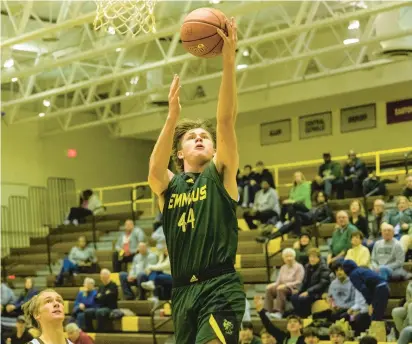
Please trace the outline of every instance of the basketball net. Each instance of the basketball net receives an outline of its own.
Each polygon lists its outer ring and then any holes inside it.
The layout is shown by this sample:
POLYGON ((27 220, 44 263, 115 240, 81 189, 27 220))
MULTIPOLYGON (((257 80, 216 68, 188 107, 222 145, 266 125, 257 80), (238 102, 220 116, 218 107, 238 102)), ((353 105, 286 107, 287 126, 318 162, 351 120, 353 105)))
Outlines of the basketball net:
POLYGON ((96 16, 93 24, 95 30, 105 29, 109 31, 110 34, 118 33, 122 35, 129 33, 135 36, 141 32, 147 33, 151 32, 155 32, 155 23, 154 8, 157 0, 95 0, 97 7, 96 16))

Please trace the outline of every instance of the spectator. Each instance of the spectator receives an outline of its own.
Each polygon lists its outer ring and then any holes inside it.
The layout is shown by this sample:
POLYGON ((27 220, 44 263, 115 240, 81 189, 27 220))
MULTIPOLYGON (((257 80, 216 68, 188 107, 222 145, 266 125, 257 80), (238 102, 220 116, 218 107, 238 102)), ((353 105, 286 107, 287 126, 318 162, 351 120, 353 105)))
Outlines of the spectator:
POLYGON ((251 319, 250 308, 250 304, 246 296, 245 299, 245 310, 244 315, 242 319, 242 322, 247 321, 249 321, 250 323, 251 319))
POLYGON ((5 308, 8 304, 14 304, 15 300, 16 302, 16 297, 13 291, 6 283, 2 282, 1 285, 0 290, 1 288, 1 310, 2 314, 5 308))
POLYGON ((338 325, 332 325, 329 329, 329 335, 331 343, 332 344, 344 344, 346 337, 345 331, 338 325))
POLYGON ((302 172, 294 172, 294 178, 293 185, 289 193, 289 198, 283 201, 281 221, 285 221, 285 217, 286 213, 290 213, 288 209, 292 206, 297 210, 304 212, 308 212, 312 208, 311 195, 311 187, 309 182, 307 182, 302 172))
POLYGON ((64 222, 65 225, 69 225, 71 223, 77 226, 80 223, 86 223, 86 217, 92 215, 96 215, 100 214, 104 212, 104 208, 100 200, 96 194, 94 194, 92 190, 88 189, 83 191, 80 197, 79 207, 73 207, 71 208, 68 216, 64 222))
POLYGON ((97 290, 95 290, 95 282, 93 278, 86 277, 84 280, 83 290, 79 291, 76 298, 73 309, 72 314, 72 319, 77 322, 78 326, 81 328, 85 328, 85 309, 96 308, 97 306, 95 299, 97 294, 97 290))
POLYGON ((328 264, 332 263, 338 259, 345 257, 346 253, 351 247, 351 237, 352 233, 358 230, 356 227, 349 223, 349 219, 348 215, 346 211, 338 211, 336 218, 336 228, 332 236, 332 239, 330 247, 330 253, 327 260, 328 264))
POLYGON ((391 211, 386 214, 383 220, 383 222, 387 223, 393 226, 395 238, 399 240, 405 253, 408 251, 410 242, 410 234, 412 234, 412 211, 409 207, 408 201, 406 197, 400 196, 397 200, 397 210, 391 211))
POLYGON ((359 231, 356 231, 351 234, 351 240, 352 248, 348 250, 345 259, 349 260, 353 260, 358 266, 363 267, 369 268, 371 261, 370 252, 368 248, 362 245, 363 238, 363 233, 359 231))
POLYGON ((324 164, 319 167, 318 175, 313 183, 312 181, 312 192, 317 191, 324 191, 328 198, 330 198, 332 194, 332 190, 335 189, 337 193, 337 198, 342 200, 344 196, 343 194, 342 171, 340 164, 337 162, 332 161, 330 153, 323 153, 324 164))
POLYGON ((412 175, 410 175, 405 178, 406 185, 402 192, 402 195, 408 199, 410 203, 411 201, 412 203, 412 175))
POLYGON ((273 315, 274 318, 281 319, 285 311, 286 302, 292 293, 297 292, 304 278, 304 269, 302 265, 296 262, 296 254, 294 250, 290 248, 287 248, 282 251, 282 256, 284 264, 281 268, 275 283, 270 284, 266 287, 265 308, 269 313, 275 312, 273 315))
POLYGON ((260 335, 262 344, 275 344, 277 343, 275 338, 264 328, 260 331, 260 335))
POLYGON ((412 341, 412 326, 407 326, 401 331, 397 344, 410 344, 412 341))
POLYGON ((381 238, 381 226, 383 222, 385 215, 384 211, 385 209, 385 202, 380 199, 375 200, 372 213, 369 218, 369 233, 367 243, 368 248, 372 251, 373 246, 375 242, 381 238))
POLYGON ((81 235, 78 239, 77 245, 72 248, 70 252, 68 257, 64 258, 61 270, 59 274, 56 279, 56 285, 63 285, 64 279, 78 273, 91 273, 96 271, 97 265, 96 267, 97 260, 94 249, 92 247, 88 247, 87 241, 85 236, 81 235))
MULTIPOLYGON (((172 280, 170 263, 170 259, 168 253, 167 247, 164 247, 159 256, 158 262, 155 264, 149 264, 145 270, 145 275, 142 275, 140 279, 141 283, 140 287, 146 290, 154 291, 157 286, 161 286, 161 295, 157 296, 162 300, 170 300, 171 298, 172 280)), ((140 293, 144 296, 143 290, 141 288, 140 293)))
POLYGON ((346 274, 350 279, 355 288, 360 292, 369 305, 369 315, 371 315, 373 321, 383 321, 386 308, 388 303, 389 295, 389 288, 387 283, 380 275, 373 271, 365 268, 358 267, 354 261, 348 260, 343 261, 343 268, 346 274))
POLYGON ((25 280, 24 289, 18 298, 14 303, 8 304, 7 304, 5 308, 6 310, 2 312, 2 316, 7 317, 16 317, 23 314, 22 305, 27 302, 31 300, 33 297, 39 293, 37 289, 35 288, 33 279, 31 277, 27 277, 25 280))
POLYGON ((404 327, 408 326, 412 326, 412 282, 409 282, 406 292, 406 301, 402 307, 397 307, 392 310, 392 317, 394 321, 395 326, 398 332, 400 333, 404 327))
POLYGON ((33 339, 33 337, 29 332, 26 327, 26 324, 25 319, 23 315, 21 315, 16 318, 16 329, 11 336, 7 338, 6 343, 7 344, 25 344, 33 339))
POLYGON ((359 344, 378 344, 378 343, 377 339, 371 336, 365 336, 360 339, 359 344))
POLYGON ((94 332, 92 320, 97 318, 97 325, 96 332, 106 332, 110 331, 112 327, 112 323, 109 317, 111 313, 114 309, 117 309, 118 289, 117 285, 112 281, 111 282, 110 271, 107 269, 102 269, 100 273, 100 277, 102 284, 99 288, 95 300, 97 307, 95 308, 89 308, 84 311, 85 317, 85 332, 94 332))
POLYGON ((313 247, 311 243, 311 238, 309 234, 307 233, 302 233, 299 238, 299 241, 295 242, 293 246, 294 249, 296 253, 296 261, 302 265, 303 266, 304 266, 309 263, 308 252, 313 247))
POLYGON ((253 205, 255 193, 258 191, 259 187, 254 179, 254 172, 252 172, 252 165, 245 165, 243 171, 238 173, 237 181, 239 194, 241 203, 243 208, 248 208, 253 205))
POLYGON ((408 275, 407 274, 403 267, 405 259, 405 254, 399 241, 394 238, 394 229, 392 225, 385 223, 382 226, 382 239, 376 242, 373 249, 371 259, 371 268, 382 277, 385 281, 406 279, 408 275))
POLYGON ((264 179, 261 184, 262 189, 257 192, 254 203, 253 208, 249 210, 244 213, 244 217, 250 229, 256 229, 257 227, 253 221, 257 220, 264 224, 274 217, 279 216, 280 213, 279 198, 276 190, 270 187, 269 183, 264 179))
POLYGON ((67 333, 67 335, 70 341, 74 344, 94 344, 94 342, 91 337, 90 337, 84 332, 74 323, 71 323, 67 325, 65 329, 67 333))
POLYGON ((276 190, 276 186, 274 182, 273 174, 267 169, 262 161, 258 161, 256 164, 255 168, 255 172, 253 176, 253 178, 255 181, 257 185, 261 185, 262 181, 267 181, 270 187, 276 190))
POLYGON ((314 301, 322 298, 322 294, 327 290, 330 282, 329 277, 330 272, 326 265, 322 262, 319 249, 314 248, 308 251, 309 259, 309 263, 305 268, 305 275, 299 291, 294 293, 291 298, 295 313, 301 317, 304 318, 311 314, 311 307, 314 301))
POLYGON ((159 250, 163 249, 166 245, 166 241, 164 232, 162 224, 162 214, 160 213, 157 217, 153 225, 153 232, 151 236, 152 239, 156 242, 156 246, 158 250, 159 250))
POLYGON ((363 190, 363 194, 365 197, 376 196, 382 196, 386 195, 386 183, 390 183, 393 181, 387 180, 381 180, 381 178, 380 177, 376 175, 376 170, 373 170, 363 182, 362 185, 363 190))
POLYGON ((320 340, 320 338, 317 329, 313 327, 308 327, 303 330, 303 335, 305 342, 305 344, 318 344, 320 340))
POLYGON ((134 256, 137 252, 139 243, 145 241, 145 236, 143 230, 138 227, 135 228, 134 221, 128 218, 125 222, 124 227, 125 232, 119 235, 118 239, 115 246, 115 250, 113 254, 112 263, 114 273, 115 272, 120 272, 122 268, 122 263, 129 263, 133 261, 134 256))
POLYGON ((287 331, 285 332, 281 330, 271 322, 267 315, 267 311, 264 307, 263 301, 261 297, 256 295, 254 298, 254 302, 257 313, 258 313, 263 325, 267 332, 273 336, 276 339, 277 343, 288 343, 303 344, 305 343, 304 338, 301 333, 303 326, 303 322, 301 318, 295 315, 291 315, 287 317, 287 325, 286 327, 287 331))
MULTIPOLYGON (((132 285, 141 286, 142 281, 145 281, 145 270, 151 265, 156 264, 158 258, 156 254, 148 250, 146 243, 140 241, 139 246, 139 254, 135 255, 134 260, 133 258, 132 266, 129 273, 121 272, 119 276, 120 280, 121 286, 125 300, 135 300, 135 295, 131 288, 132 285)), ((139 296, 140 301, 145 299, 144 292, 140 289, 141 292, 139 296)))
POLYGON ((369 234, 368 231, 368 221, 365 216, 365 211, 363 206, 360 200, 353 200, 350 204, 350 217, 349 219, 350 223, 357 227, 357 229, 361 231, 362 232, 364 237, 367 238, 369 234))
POLYGON ((343 269, 342 264, 343 259, 336 261, 332 264, 332 269, 336 276, 336 277, 331 283, 329 287, 328 294, 328 300, 330 305, 331 311, 330 319, 333 323, 343 318, 348 320, 348 310, 354 305, 355 301, 355 289, 343 269))
POLYGON ((356 154, 352 149, 348 153, 348 160, 343 169, 344 175, 345 184, 345 189, 353 191, 355 197, 362 197, 362 185, 363 181, 367 178, 368 172, 365 163, 358 158, 357 158, 356 154))
POLYGON ((239 344, 262 344, 261 340, 253 334, 254 329, 253 328, 253 324, 250 322, 242 322, 242 324, 239 336, 239 344))
MULTIPOLYGON (((333 213, 328 204, 327 199, 324 193, 321 190, 316 197, 316 206, 311 208, 308 212, 304 212, 300 210, 296 210, 294 206, 289 209, 289 215, 291 221, 285 224, 276 232, 270 233, 268 237, 270 240, 284 235, 290 232, 299 235, 302 233, 302 226, 307 226, 315 224, 317 227, 324 223, 329 223, 333 221, 333 213)), ((259 238, 255 239, 259 242, 264 242, 268 239, 260 236, 259 238)))

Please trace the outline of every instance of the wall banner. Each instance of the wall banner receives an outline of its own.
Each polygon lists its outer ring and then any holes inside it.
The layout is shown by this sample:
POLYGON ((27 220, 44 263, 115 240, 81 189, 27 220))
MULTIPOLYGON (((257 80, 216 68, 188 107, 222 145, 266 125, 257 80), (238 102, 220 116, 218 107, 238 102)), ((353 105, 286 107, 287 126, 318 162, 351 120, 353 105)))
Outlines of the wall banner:
POLYGON ((315 114, 303 116, 299 117, 299 129, 300 139, 304 139, 321 136, 330 135, 332 134, 332 112, 326 112, 324 113, 315 114))
POLYGON ((406 100, 395 101, 386 103, 386 108, 387 124, 392 124, 409 121, 412 121, 412 99, 404 99, 406 100))
POLYGON ((344 133, 348 132, 374 128, 376 127, 376 104, 370 104, 341 109, 341 132, 344 133))
POLYGON ((266 123, 262 123, 260 127, 260 137, 261 145, 268 145, 291 141, 291 119, 287 119, 283 120, 266 123))

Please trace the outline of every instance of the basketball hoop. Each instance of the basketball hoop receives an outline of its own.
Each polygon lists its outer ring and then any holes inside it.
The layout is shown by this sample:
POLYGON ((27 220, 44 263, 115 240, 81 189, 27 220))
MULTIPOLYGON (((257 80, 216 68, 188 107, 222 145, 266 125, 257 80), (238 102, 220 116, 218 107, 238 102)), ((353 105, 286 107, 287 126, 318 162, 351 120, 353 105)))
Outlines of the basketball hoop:
POLYGON ((157 0, 95 0, 97 7, 96 17, 93 24, 95 30, 105 29, 112 34, 118 33, 122 35, 129 33, 135 36, 141 32, 147 33, 151 32, 155 32, 155 23, 154 8, 157 0))

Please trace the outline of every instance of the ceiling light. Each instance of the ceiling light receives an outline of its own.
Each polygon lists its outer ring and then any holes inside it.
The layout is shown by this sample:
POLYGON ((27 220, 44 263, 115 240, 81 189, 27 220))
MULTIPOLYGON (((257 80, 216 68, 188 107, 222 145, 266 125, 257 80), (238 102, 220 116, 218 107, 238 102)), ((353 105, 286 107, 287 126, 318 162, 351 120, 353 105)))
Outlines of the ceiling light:
POLYGON ((135 85, 138 83, 139 79, 139 77, 137 76, 135 77, 134 77, 130 80, 130 84, 135 85))
POLYGON ((353 20, 355 21, 351 21, 348 26, 349 31, 350 30, 354 30, 359 29, 360 25, 359 21, 357 20, 353 20))
POLYGON ((241 70, 246 68, 249 66, 246 64, 240 64, 238 65, 237 66, 237 70, 241 70))
POLYGON ((10 80, 13 82, 17 82, 18 80, 18 78, 16 77, 14 77, 10 80))
POLYGON ((222 1, 220 0, 209 0, 209 3, 212 4, 218 4, 222 1))
POLYGON ((111 26, 109 26, 107 30, 108 33, 112 35, 115 35, 116 33, 115 28, 111 26))
POLYGON ((125 95, 128 96, 132 95, 134 93, 132 92, 126 92, 125 95))
POLYGON ((250 54, 248 49, 245 49, 242 54, 242 55, 246 57, 250 55, 248 54, 250 54))
POLYGON ((14 66, 14 61, 11 57, 10 59, 7 59, 4 63, 4 67, 6 68, 10 68, 14 66))
POLYGON ((116 52, 120 52, 122 49, 123 48, 116 48, 116 52))
POLYGON ((43 104, 45 107, 49 107, 51 103, 50 102, 49 100, 45 99, 44 101, 43 99, 43 104))
POLYGON ((359 39, 357 38, 348 38, 350 39, 346 39, 342 42, 346 45, 357 43, 359 42, 359 39))
POLYGON ((39 113, 38 116, 40 117, 44 117, 45 115, 45 113, 39 113))

